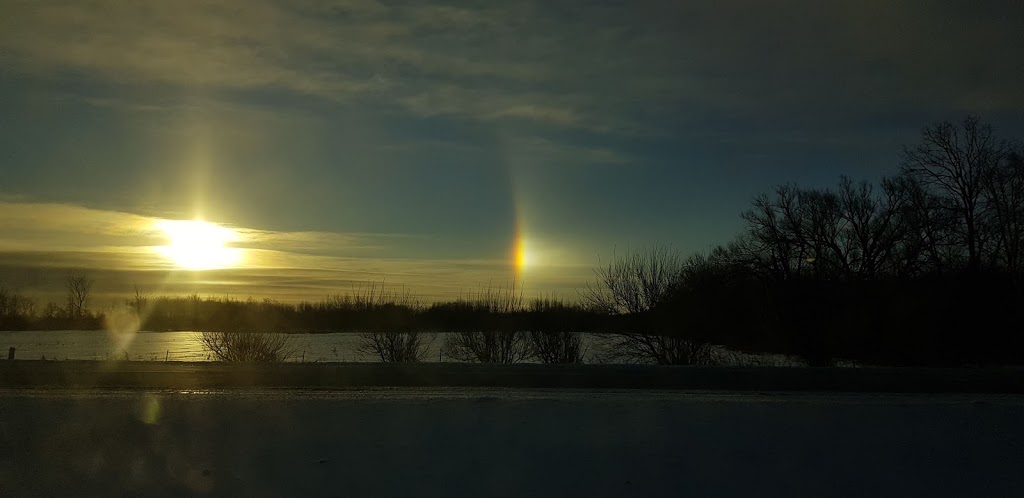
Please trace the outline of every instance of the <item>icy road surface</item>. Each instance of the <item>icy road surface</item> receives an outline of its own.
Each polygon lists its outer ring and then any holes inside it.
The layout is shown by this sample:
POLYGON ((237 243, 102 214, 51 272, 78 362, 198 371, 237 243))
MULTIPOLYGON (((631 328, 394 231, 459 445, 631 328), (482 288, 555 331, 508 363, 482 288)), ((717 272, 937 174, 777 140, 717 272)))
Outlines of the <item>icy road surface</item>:
POLYGON ((325 392, 284 390, 175 392, 43 390, 0 390, 0 495, 161 495, 202 494, 248 496, 482 496, 875 495, 1021 495, 1024 491, 1024 398, 976 395, 870 395, 463 389, 379 389, 325 392))

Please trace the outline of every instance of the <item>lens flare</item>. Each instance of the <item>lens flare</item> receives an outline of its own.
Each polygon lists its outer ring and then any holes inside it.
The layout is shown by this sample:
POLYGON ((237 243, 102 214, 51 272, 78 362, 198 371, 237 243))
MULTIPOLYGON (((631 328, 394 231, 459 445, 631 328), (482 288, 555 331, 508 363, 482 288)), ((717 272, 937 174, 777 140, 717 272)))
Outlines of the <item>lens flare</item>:
POLYGON ((152 394, 146 393, 139 399, 138 416, 141 421, 148 425, 155 425, 159 423, 160 415, 160 403, 159 398, 152 394))

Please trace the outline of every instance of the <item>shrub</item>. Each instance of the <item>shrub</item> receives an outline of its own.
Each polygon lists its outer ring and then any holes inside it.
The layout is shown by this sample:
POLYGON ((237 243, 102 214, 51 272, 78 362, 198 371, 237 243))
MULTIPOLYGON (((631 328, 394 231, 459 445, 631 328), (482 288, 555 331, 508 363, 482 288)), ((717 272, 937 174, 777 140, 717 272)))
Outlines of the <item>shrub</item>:
POLYGON ((357 348, 361 353, 378 356, 382 362, 392 362, 409 363, 422 361, 426 356, 427 350, 434 339, 433 335, 428 339, 425 334, 417 331, 373 331, 360 333, 361 343, 357 348))
POLYGON ((662 365, 708 365, 713 363, 715 349, 713 345, 703 341, 693 340, 675 336, 660 335, 644 332, 631 333, 626 332, 607 335, 604 341, 605 362, 612 362, 623 361, 631 363, 654 363, 662 365))
POLYGON ((583 342, 583 334, 578 332, 555 332, 531 331, 529 335, 533 354, 540 362, 555 364, 583 363, 586 351, 583 342))
POLYGON ((448 334, 443 347, 444 355, 459 361, 489 363, 503 363, 507 364, 523 362, 531 356, 531 349, 525 332, 513 331, 461 331, 448 334))
POLYGON ((488 363, 520 363, 530 358, 531 350, 526 332, 521 331, 515 317, 523 311, 523 303, 522 290, 517 288, 514 280, 508 287, 491 287, 446 305, 447 309, 455 311, 469 320, 464 326, 457 326, 447 335, 442 351, 445 356, 460 361, 488 363))
POLYGON ((201 332, 199 339, 204 348, 210 352, 217 360, 228 362, 253 362, 264 363, 285 361, 293 352, 290 346, 292 337, 282 334, 245 331, 234 331, 232 332, 201 332))

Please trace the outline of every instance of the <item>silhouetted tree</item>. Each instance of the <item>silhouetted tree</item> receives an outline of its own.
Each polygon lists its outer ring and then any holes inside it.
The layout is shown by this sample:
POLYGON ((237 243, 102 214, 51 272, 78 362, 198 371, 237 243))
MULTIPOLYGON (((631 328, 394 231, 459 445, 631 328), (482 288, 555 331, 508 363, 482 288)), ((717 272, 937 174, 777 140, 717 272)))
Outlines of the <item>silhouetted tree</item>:
POLYGON ((940 122, 922 129, 922 142, 916 146, 904 148, 903 171, 942 199, 941 206, 956 218, 955 233, 966 249, 968 270, 975 272, 979 270, 987 246, 992 240, 986 226, 989 207, 985 200, 986 186, 1006 151, 1006 144, 995 138, 991 126, 981 123, 979 116, 971 115, 963 119, 959 126, 949 122, 940 122))
POLYGON ((927 188, 917 179, 910 175, 904 174, 892 180, 894 184, 903 193, 905 201, 899 215, 902 232, 904 238, 898 253, 900 266, 898 274, 907 277, 924 273, 941 274, 956 257, 957 249, 954 232, 956 221, 954 213, 945 207, 945 201, 927 188))
POLYGON ((35 319, 36 307, 35 301, 3 287, 0 287, 0 330, 12 330, 25 329, 30 326, 31 321, 35 319))
POLYGON ((583 296, 590 307, 621 318, 615 322, 616 330, 605 338, 605 356, 633 362, 654 362, 660 364, 684 365, 705 364, 710 361, 713 347, 691 329, 687 329, 681 315, 682 309, 673 305, 672 299, 683 284, 685 261, 678 253, 666 246, 656 244, 646 250, 628 253, 620 257, 614 257, 608 264, 595 270, 597 280, 588 286, 583 296))
POLYGON ((683 268, 683 258, 676 252, 667 246, 656 244, 649 249, 627 253, 620 257, 615 255, 608 264, 595 270, 596 282, 589 284, 584 292, 583 297, 590 307, 613 314, 627 313, 636 314, 647 312, 663 302, 669 295, 670 291, 677 283, 683 268))
POLYGON ((88 309, 88 304, 92 288, 94 282, 85 273, 79 274, 68 274, 65 280, 66 292, 66 301, 67 305, 66 310, 67 316, 73 320, 81 319, 86 316, 88 309))
POLYGON ((811 276, 816 279, 847 278, 868 278, 898 270, 900 263, 898 253, 902 247, 907 229, 901 216, 907 202, 908 192, 895 180, 884 180, 879 194, 867 181, 854 185, 850 179, 842 177, 838 191, 823 189, 804 189, 789 185, 777 187, 772 195, 762 195, 755 198, 750 209, 742 215, 748 224, 744 246, 748 261, 777 280, 811 276))
POLYGON ((816 251, 812 236, 816 229, 808 218, 810 196, 793 185, 778 186, 771 195, 762 194, 754 198, 751 209, 743 213, 742 217, 747 223, 747 232, 746 247, 751 262, 760 269, 772 275, 774 279, 783 280, 799 276, 810 271, 815 251, 820 256, 820 248, 816 251))
POLYGON ((149 297, 141 292, 141 291, 137 285, 133 286, 134 292, 133 296, 127 300, 126 304, 135 315, 141 320, 143 319, 147 311, 149 301, 149 297))
MULTIPOLYGON (((1020 147, 1001 141, 973 115, 960 124, 940 123, 924 129, 922 144, 905 150, 902 175, 882 181, 880 188, 842 178, 837 190, 806 189, 791 185, 776 188, 771 194, 756 196, 745 216, 747 232, 723 251, 730 267, 761 281, 764 293, 752 292, 740 278, 724 294, 748 303, 739 310, 761 318, 769 349, 782 348, 803 357, 811 365, 827 365, 842 357, 905 364, 956 364, 998 361, 1013 357, 1021 342, 1000 323, 1016 323, 1024 301, 1018 281, 1024 229, 1024 178, 1020 147)), ((735 344, 735 336, 713 334, 735 344)), ((703 289, 701 295, 715 295, 703 289)))
POLYGON ((1023 269, 1021 261, 1024 256, 1024 146, 1017 145, 1006 152, 997 166, 986 179, 985 186, 990 208, 992 225, 995 231, 996 257, 996 264, 1003 265, 1013 273, 1018 273, 1023 269))
POLYGON ((859 278, 872 278, 899 272, 903 264, 900 251, 905 245, 907 228, 901 215, 905 208, 908 194, 897 180, 887 179, 882 181, 880 195, 876 195, 873 186, 865 181, 856 185, 847 177, 842 177, 838 193, 842 224, 839 244, 846 260, 845 265, 847 275, 859 278))

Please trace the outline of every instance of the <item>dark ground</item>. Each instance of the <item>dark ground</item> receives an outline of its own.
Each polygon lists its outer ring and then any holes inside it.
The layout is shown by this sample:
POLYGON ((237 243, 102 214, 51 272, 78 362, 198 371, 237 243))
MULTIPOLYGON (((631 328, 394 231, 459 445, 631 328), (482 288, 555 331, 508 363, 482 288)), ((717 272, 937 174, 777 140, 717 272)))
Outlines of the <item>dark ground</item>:
POLYGON ((225 391, 61 390, 0 390, 0 496, 162 495, 205 494, 244 496, 687 496, 727 495, 809 496, 1019 496, 1024 490, 1024 403, 1020 397, 987 395, 752 394, 638 390, 404 389, 327 391, 234 389, 225 391))

